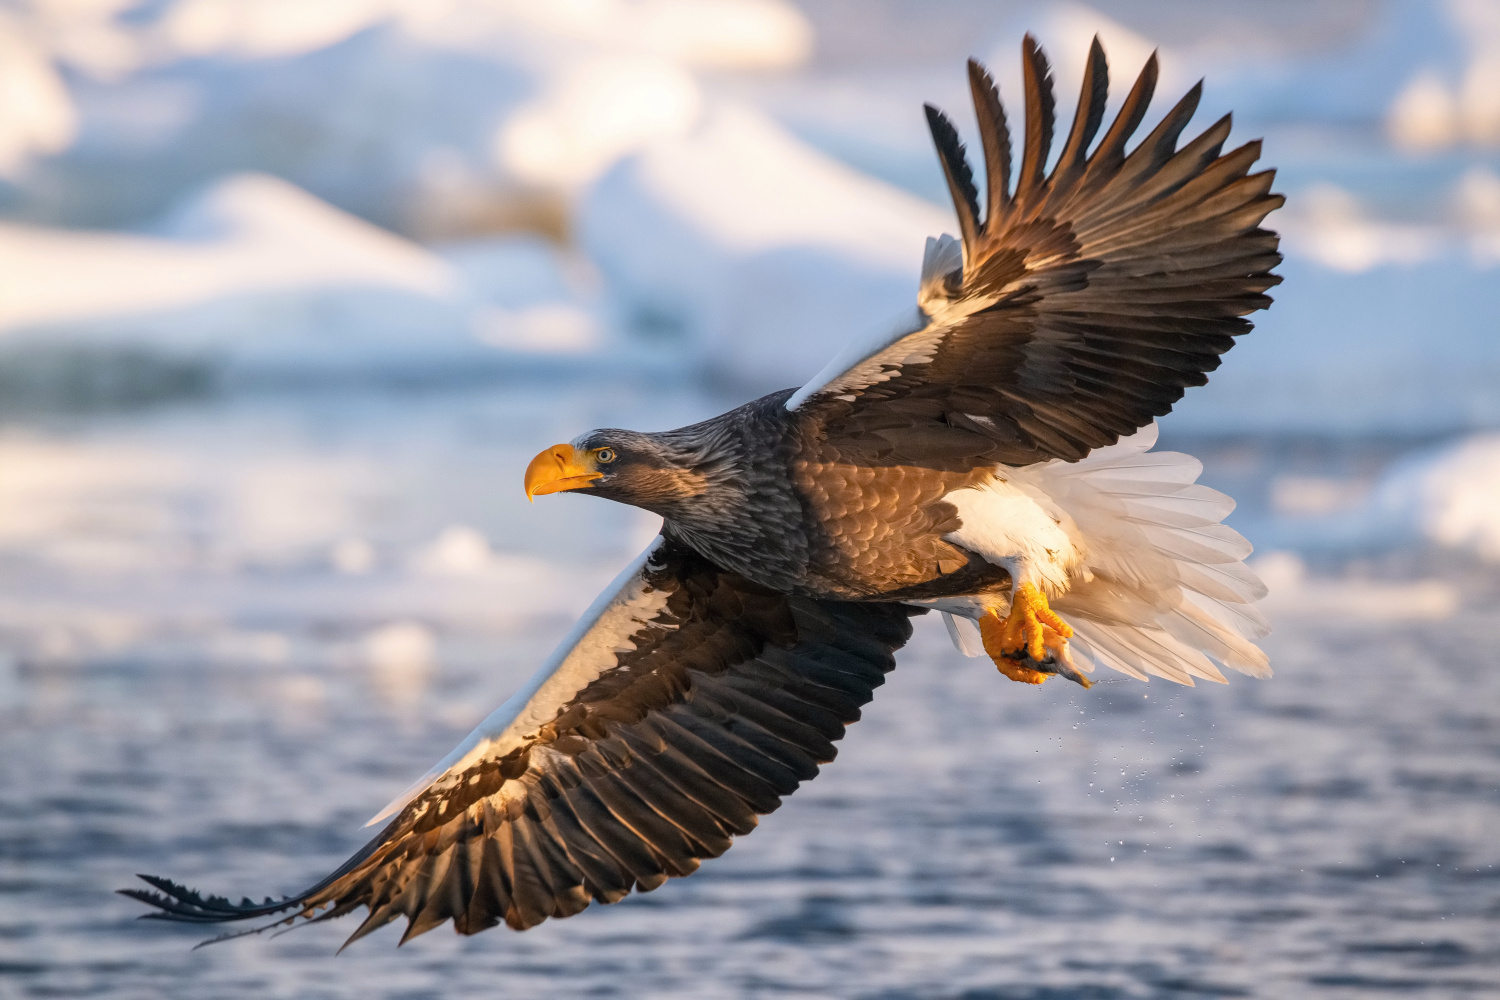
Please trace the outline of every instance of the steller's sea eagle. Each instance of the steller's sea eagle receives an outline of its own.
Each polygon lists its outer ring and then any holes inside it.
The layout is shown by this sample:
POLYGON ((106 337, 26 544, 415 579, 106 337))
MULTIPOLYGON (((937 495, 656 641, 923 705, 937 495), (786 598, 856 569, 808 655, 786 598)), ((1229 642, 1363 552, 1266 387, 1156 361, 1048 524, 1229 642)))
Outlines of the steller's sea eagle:
POLYGON ((835 755, 834 745, 891 668, 917 614, 940 609, 958 643, 977 622, 981 647, 1008 678, 1037 684, 1056 673, 1085 685, 1095 662, 1139 678, 1224 680, 1214 662, 1259 677, 1270 671, 1254 642, 1267 628, 1253 605, 1265 590, 1243 563, 1251 546, 1221 522, 1233 501, 1195 482, 1201 466, 1187 455, 1152 452, 1157 418, 1217 366, 1277 282, 1278 236, 1259 225, 1284 199, 1270 192, 1273 171, 1250 173, 1259 142, 1223 154, 1230 116, 1178 147, 1202 87, 1192 88, 1133 150, 1126 145, 1144 118, 1159 72, 1153 55, 1099 142, 1107 96, 1107 62, 1096 38, 1090 50, 1076 116, 1049 175, 1054 103, 1047 60, 1030 35, 1023 43, 1026 141, 1014 176, 1008 123, 991 76, 975 61, 967 64, 986 171, 982 203, 953 124, 931 105, 925 111, 957 213, 960 238, 929 239, 914 317, 894 334, 851 347, 804 387, 776 392, 702 423, 663 433, 597 429, 538 454, 524 474, 529 497, 576 489, 661 514, 662 533, 597 601, 534 678, 374 822, 390 818, 378 835, 329 877, 292 898, 236 903, 143 875, 157 891, 122 890, 154 907, 151 918, 207 924, 273 916, 274 924, 326 920, 367 909, 350 942, 404 915, 406 940, 449 920, 466 935, 503 922, 519 930, 682 877, 725 850, 835 755))

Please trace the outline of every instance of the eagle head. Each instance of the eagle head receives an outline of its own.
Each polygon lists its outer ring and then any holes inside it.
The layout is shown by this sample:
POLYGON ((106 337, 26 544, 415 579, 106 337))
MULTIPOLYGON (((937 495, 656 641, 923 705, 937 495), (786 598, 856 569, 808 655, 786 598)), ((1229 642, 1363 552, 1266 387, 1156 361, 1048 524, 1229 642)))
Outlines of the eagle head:
POLYGON ((523 482, 528 498, 558 492, 580 490, 667 516, 709 491, 712 478, 696 449, 685 448, 663 435, 608 428, 589 431, 569 443, 553 445, 540 453, 528 464, 523 482))

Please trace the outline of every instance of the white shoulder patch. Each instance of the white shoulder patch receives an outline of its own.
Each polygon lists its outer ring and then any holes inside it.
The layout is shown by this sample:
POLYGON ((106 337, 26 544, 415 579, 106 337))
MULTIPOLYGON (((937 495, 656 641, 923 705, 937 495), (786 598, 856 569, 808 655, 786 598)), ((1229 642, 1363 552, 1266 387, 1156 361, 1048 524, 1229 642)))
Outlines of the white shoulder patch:
POLYGON ((887 328, 878 328, 850 342, 810 381, 798 390, 785 404, 787 411, 795 411, 813 395, 847 392, 882 380, 883 359, 877 359, 883 352, 929 326, 928 317, 917 307, 887 328))
POLYGON ((629 638, 663 608, 670 594, 647 587, 641 571, 663 542, 659 536, 602 592, 527 684, 484 719, 456 748, 364 825, 370 826, 387 819, 449 772, 461 772, 483 758, 499 757, 520 745, 535 730, 555 717, 559 707, 617 663, 617 654, 633 649, 629 638))
POLYGON ((940 290, 938 286, 954 271, 963 267, 963 250, 961 241, 947 233, 937 238, 929 237, 926 244, 920 279, 919 302, 924 303, 940 290))
POLYGON ((815 395, 854 399, 858 390, 896 377, 904 366, 932 361, 951 328, 975 312, 992 306, 999 298, 998 294, 951 299, 945 285, 946 277, 963 266, 963 249, 959 239, 946 235, 928 239, 923 261, 917 308, 888 330, 878 330, 854 340, 785 403, 786 410, 795 411, 815 395))

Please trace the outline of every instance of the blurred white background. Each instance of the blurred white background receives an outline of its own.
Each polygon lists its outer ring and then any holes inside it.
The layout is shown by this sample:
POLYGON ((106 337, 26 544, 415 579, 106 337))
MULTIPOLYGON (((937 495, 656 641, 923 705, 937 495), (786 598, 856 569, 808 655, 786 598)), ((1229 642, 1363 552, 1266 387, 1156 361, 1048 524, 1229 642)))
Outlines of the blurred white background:
POLYGON ((544 4, 479 0, 11 0, 0 11, 0 333, 8 395, 171 394, 187 376, 226 386, 261 380, 435 376, 513 368, 518 357, 671 363, 684 379, 710 377, 755 390, 799 383, 851 331, 884 321, 908 304, 923 238, 952 224, 919 109, 929 99, 968 119, 961 59, 973 53, 993 66, 1006 94, 1018 93, 1017 40, 1029 28, 1053 54, 1062 109, 1070 108, 1090 36, 1106 42, 1119 95, 1154 47, 1164 60, 1161 108, 1200 76, 1208 78, 1201 125, 1233 108, 1239 141, 1262 136, 1290 206, 1276 217, 1289 255, 1282 301, 1207 393, 1195 394, 1178 425, 1217 430, 1448 432, 1500 422, 1493 269, 1500 260, 1500 12, 1489 0, 1048 3, 730 0, 581 0, 544 4))

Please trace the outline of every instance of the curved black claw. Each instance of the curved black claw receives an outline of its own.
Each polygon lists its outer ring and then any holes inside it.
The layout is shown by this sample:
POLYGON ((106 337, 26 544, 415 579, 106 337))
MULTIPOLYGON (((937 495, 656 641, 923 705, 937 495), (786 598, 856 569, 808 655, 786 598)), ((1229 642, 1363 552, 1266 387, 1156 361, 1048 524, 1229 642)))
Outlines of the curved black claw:
POLYGON ((1005 655, 1009 658, 1024 667, 1042 673, 1059 676, 1078 684, 1085 689, 1091 688, 1094 682, 1069 664, 1061 660, 1050 651, 1042 661, 1033 660, 1024 650, 1005 655))

